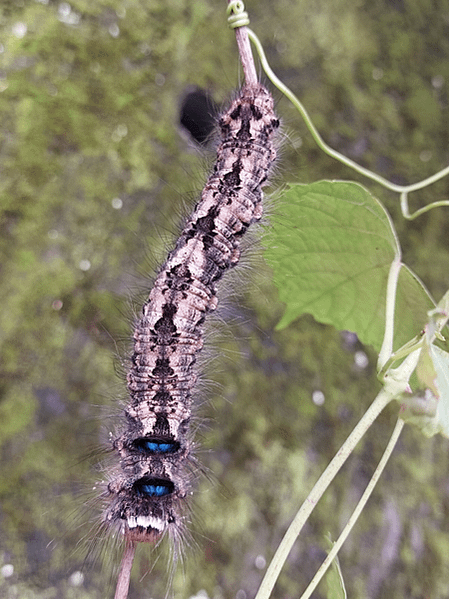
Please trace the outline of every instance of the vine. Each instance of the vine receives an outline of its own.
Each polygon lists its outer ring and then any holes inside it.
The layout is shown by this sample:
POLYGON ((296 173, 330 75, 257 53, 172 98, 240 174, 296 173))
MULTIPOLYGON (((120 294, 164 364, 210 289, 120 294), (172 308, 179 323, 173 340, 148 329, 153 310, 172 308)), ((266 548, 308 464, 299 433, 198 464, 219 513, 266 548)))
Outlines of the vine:
MULTIPOLYGON (((378 376, 384 387, 322 475, 299 510, 273 557, 255 599, 268 599, 290 551, 304 525, 317 503, 357 444, 383 409, 394 400, 400 403, 399 418, 376 471, 348 522, 326 559, 303 594, 302 599, 310 597, 360 515, 392 452, 406 420, 415 423, 427 435, 440 433, 449 438, 449 354, 434 343, 445 340, 442 333, 449 317, 449 291, 435 308, 427 311, 427 320, 422 309, 413 326, 406 326, 410 336, 417 327, 422 331, 393 352, 397 339, 395 335, 395 316, 401 282, 400 275, 405 272, 416 284, 415 292, 422 307, 433 303, 425 287, 402 263, 399 242, 391 220, 384 207, 363 188, 354 184, 328 181, 309 185, 291 185, 283 197, 284 207, 289 206, 291 212, 275 222, 274 231, 270 229, 265 242, 267 259, 274 271, 275 282, 287 308, 279 327, 283 327, 306 311, 312 313, 316 320, 354 331, 363 341, 372 343, 378 350, 378 376), (346 235, 353 233, 348 221, 359 222, 366 228, 366 211, 377 212, 378 222, 372 222, 372 231, 364 231, 365 235, 378 234, 390 237, 391 264, 383 263, 382 281, 376 290, 379 296, 385 295, 385 307, 382 317, 384 323, 382 343, 378 334, 374 340, 356 327, 351 327, 351 318, 335 318, 330 309, 325 316, 313 297, 313 266, 308 268, 306 260, 296 261, 299 266, 294 274, 291 270, 292 259, 295 255, 295 246, 304 258, 308 252, 308 241, 317 245, 321 240, 332 246, 328 233, 322 225, 326 223, 327 209, 346 235), (318 214, 313 233, 306 239, 302 229, 305 219, 304 210, 312 207, 314 216, 307 220, 308 227, 318 214), (306 276, 308 291, 307 301, 299 301, 306 276), (412 386, 410 380, 413 373, 417 375, 418 385, 412 386)), ((295 106, 316 143, 323 152, 366 177, 399 194, 401 209, 404 218, 411 220, 434 208, 449 206, 449 200, 436 201, 410 214, 408 203, 408 194, 426 187, 448 175, 449 166, 422 181, 406 186, 395 184, 356 163, 338 152, 325 143, 299 99, 275 74, 268 63, 262 45, 254 32, 247 28, 249 21, 241 1, 230 2, 228 9, 230 27, 242 27, 257 50, 263 69, 270 80, 295 106)), ((336 281, 315 293, 316 297, 329 296, 336 281)), ((362 302, 354 293, 354 302, 358 302, 358 311, 362 302)), ((376 328, 380 331, 382 319, 377 319, 376 328)), ((246 57, 241 55, 244 72, 246 57)), ((362 243, 368 243, 361 235, 362 243)))
POLYGON ((298 111, 319 148, 328 155, 362 175, 378 183, 387 189, 400 194, 401 208, 403 216, 408 219, 412 220, 430 210, 438 207, 449 206, 449 200, 441 200, 428 205, 410 214, 408 204, 408 194, 415 191, 425 188, 441 179, 449 174, 449 166, 442 169, 433 175, 419 182, 406 186, 399 185, 391 182, 381 176, 362 166, 335 150, 325 143, 313 123, 304 106, 296 96, 275 74, 270 67, 262 46, 257 36, 252 30, 248 29, 247 32, 249 38, 253 43, 258 53, 263 68, 267 76, 274 85, 288 98, 298 111))
MULTIPOLYGON (((308 185, 290 185, 284 195, 284 201, 290 213, 276 219, 265 239, 266 257, 274 271, 274 280, 287 307, 278 328, 286 326, 307 310, 319 321, 356 332, 363 342, 372 344, 378 351, 378 375, 383 388, 323 473, 294 518, 271 562, 255 599, 268 599, 290 551, 312 511, 356 446, 385 407, 393 401, 400 402, 399 418, 379 464, 352 515, 321 566, 302 595, 302 599, 309 597, 331 564, 367 502, 394 448, 406 420, 419 425, 425 434, 442 433, 449 437, 449 386, 445 373, 449 368, 449 354, 434 344, 444 339, 442 332, 449 317, 449 291, 436 307, 419 279, 402 263, 400 245, 390 217, 383 206, 364 187, 348 182, 324 181, 308 185), (366 257, 375 250, 380 258, 373 269, 378 276, 374 288, 376 301, 384 304, 370 331, 359 325, 364 317, 366 308, 355 291, 353 310, 342 315, 338 292, 350 283, 360 288, 373 273, 366 266, 366 257), (317 259, 313 248, 324 242, 330 252, 338 256, 330 272, 340 269, 340 279, 320 284, 315 281, 317 259), (408 301, 412 285, 418 297, 418 309, 399 335, 395 334, 398 301, 408 301), (331 246, 336 239, 341 244, 342 237, 328 235, 329 222, 341 229, 349 249, 358 258, 348 270, 331 246), (300 265, 296 272, 284 266, 298 251, 309 259, 295 262, 300 265), (334 308, 325 314, 319 298, 330 297, 334 308), (302 230, 305 220, 314 228, 308 237, 302 230), (417 375, 418 385, 412 386, 410 380, 413 373, 417 375), (361 243, 365 251, 355 250, 361 243), (417 321, 420 332, 414 335, 417 321), (375 238, 375 247, 369 243, 375 238)), ((255 33, 248 28, 249 18, 241 0, 230 0, 227 10, 229 26, 234 29, 247 89, 260 89, 249 41, 254 44, 265 72, 270 80, 295 106, 320 150, 366 177, 399 194, 402 213, 405 218, 413 219, 432 209, 449 205, 449 199, 434 202, 410 214, 408 204, 408 194, 428 186, 449 174, 449 167, 415 184, 404 186, 395 184, 365 168, 333 149, 324 142, 299 99, 278 78, 269 66, 262 46, 255 33)), ((138 534, 128 535, 115 599, 126 598, 136 540, 143 540, 143 534, 153 538, 161 526, 155 517, 128 516, 128 526, 138 530, 138 534)), ((166 472, 163 478, 143 477, 145 492, 157 498, 174 496, 175 485, 168 486, 166 472)), ((160 454, 159 444, 171 448, 175 442, 163 439, 156 424, 151 422, 144 440, 146 450, 160 454)), ((228 113, 229 120, 238 122, 236 140, 246 129, 246 117, 240 117, 240 108, 233 105, 228 113)), ((229 162, 232 172, 242 168, 231 149, 229 162)), ((115 444, 121 452, 129 451, 126 436, 115 444)), ((256 106, 251 106, 254 122, 258 123, 262 117, 256 106)), ((257 144, 264 148, 265 127, 261 129, 257 144)), ((252 220, 259 218, 262 211, 257 209, 252 220)), ((275 120, 271 119, 271 132, 276 129, 275 120)), ((268 150, 269 156, 274 157, 274 150, 268 150)), ((247 173, 256 172, 252 166, 247 173)))

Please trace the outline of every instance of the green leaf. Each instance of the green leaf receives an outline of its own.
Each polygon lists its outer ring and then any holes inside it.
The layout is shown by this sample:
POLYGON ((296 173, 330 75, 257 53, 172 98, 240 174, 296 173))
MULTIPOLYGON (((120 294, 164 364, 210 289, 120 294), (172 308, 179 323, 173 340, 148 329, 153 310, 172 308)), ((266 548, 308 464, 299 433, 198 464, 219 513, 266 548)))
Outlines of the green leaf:
MULTIPOLYGON (((308 185, 291 185, 284 195, 282 204, 264 240, 265 257, 274 271, 274 281, 279 291, 280 299, 286 303, 286 310, 277 328, 282 329, 304 313, 310 313, 317 321, 357 333, 362 342, 380 349, 384 335, 386 286, 391 262, 401 254, 396 234, 388 214, 380 203, 361 185, 350 182, 322 181, 308 185)), ((418 332, 427 319, 427 310, 434 306, 422 284, 408 269, 402 267, 399 279, 397 309, 402 321, 394 345, 399 347, 418 332)))
POLYGON ((399 278, 396 298, 394 340, 394 351, 401 347, 421 331, 428 319, 428 311, 435 307, 435 303, 424 285, 414 272, 409 269, 406 265, 402 264, 399 278))
POLYGON ((404 420, 417 426, 427 437, 440 433, 449 438, 449 354, 434 344, 435 340, 444 340, 441 332, 446 325, 449 318, 449 290, 439 302, 436 308, 428 312, 428 321, 423 331, 422 344, 416 369, 419 387, 415 392, 410 394, 406 393, 400 398, 402 402, 401 416, 404 420))
POLYGON ((439 392, 437 382, 437 374, 434 363, 434 357, 432 351, 432 346, 427 341, 426 337, 424 337, 423 344, 416 369, 416 373, 419 381, 423 388, 428 388, 431 392, 433 397, 439 398, 439 392))
POLYGON ((423 388, 410 395, 404 395, 401 399, 402 404, 401 419, 418 427, 429 438, 439 433, 449 439, 449 353, 434 345, 423 344, 417 368, 418 379, 423 388))
POLYGON ((436 418, 438 425, 438 430, 436 431, 449 438, 449 354, 438 347, 439 346, 431 345, 431 352, 433 363, 436 373, 436 383, 438 388, 439 394, 436 418))
MULTIPOLYGON (((348 599, 340 563, 337 555, 331 565, 326 575, 325 582, 326 580, 327 591, 326 595, 327 599, 348 599)), ((329 549, 332 549, 334 543, 331 538, 330 533, 328 533, 326 539, 329 549)))

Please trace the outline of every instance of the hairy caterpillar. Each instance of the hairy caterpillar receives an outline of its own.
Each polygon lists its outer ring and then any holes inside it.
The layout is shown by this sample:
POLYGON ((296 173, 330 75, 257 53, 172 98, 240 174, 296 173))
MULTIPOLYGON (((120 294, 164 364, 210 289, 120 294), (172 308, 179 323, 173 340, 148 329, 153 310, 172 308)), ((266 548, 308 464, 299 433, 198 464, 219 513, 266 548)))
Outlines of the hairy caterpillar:
POLYGON ((195 362, 203 344, 203 324, 207 314, 217 307, 216 285, 226 271, 238 262, 240 255, 240 240, 248 227, 262 216, 262 189, 276 156, 273 141, 280 122, 274 113, 272 97, 264 86, 257 84, 245 86, 219 121, 221 136, 215 165, 200 198, 157 277, 134 330, 134 350, 127 378, 129 400, 126 406, 121 434, 113 440, 112 445, 119 463, 105 493, 108 504, 103 515, 103 523, 117 526, 130 541, 156 542, 167 532, 175 540, 182 536, 187 499, 191 491, 192 472, 195 464, 193 454, 194 444, 190 427, 194 389, 198 376, 195 362))

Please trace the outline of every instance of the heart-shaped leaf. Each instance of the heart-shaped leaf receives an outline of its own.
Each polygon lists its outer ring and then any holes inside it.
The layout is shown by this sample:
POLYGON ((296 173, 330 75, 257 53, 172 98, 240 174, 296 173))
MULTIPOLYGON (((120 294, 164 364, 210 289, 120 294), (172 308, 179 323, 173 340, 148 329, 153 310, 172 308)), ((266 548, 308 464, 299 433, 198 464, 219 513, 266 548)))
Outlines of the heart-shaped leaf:
MULTIPOLYGON (((283 328, 304 313, 312 314, 317 321, 355 332, 363 343, 372 345, 379 351, 384 337, 386 289, 391 262, 400 256, 400 247, 391 219, 379 201, 360 185, 352 182, 323 181, 307 185, 292 185, 285 192, 282 203, 264 239, 265 256, 274 272, 274 281, 279 291, 280 299, 286 303, 286 310, 277 328, 283 328)), ((403 267, 399 276, 396 308, 398 328, 394 343, 395 349, 417 334, 427 320, 427 312, 434 304, 422 284, 410 270, 403 267)))

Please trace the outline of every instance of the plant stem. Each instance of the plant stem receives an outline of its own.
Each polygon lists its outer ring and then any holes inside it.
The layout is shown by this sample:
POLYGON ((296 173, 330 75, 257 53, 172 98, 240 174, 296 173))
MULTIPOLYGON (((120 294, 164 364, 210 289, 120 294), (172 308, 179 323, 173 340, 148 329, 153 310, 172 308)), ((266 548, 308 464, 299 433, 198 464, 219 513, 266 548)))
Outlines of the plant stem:
MULTIPOLYGON (((414 213, 410 214, 408 203, 408 196, 407 192, 403 192, 400 197, 401 207, 401 211, 404 217, 409 220, 413 220, 422 214, 434 208, 440 207, 449 206, 449 201, 445 200, 436 201, 417 210, 414 213)), ((433 183, 432 177, 426 179, 427 184, 433 183)))
MULTIPOLYGON (((248 28, 245 26, 240 26, 235 28, 235 32, 237 44, 241 62, 243 68, 246 85, 250 86, 258 84, 258 79, 251 47, 248 34, 248 28)), ((230 5, 232 0, 228 0, 228 4, 230 5)))
POLYGON ((398 419, 394 430, 386 448, 378 465, 360 500, 342 532, 337 540, 333 545, 331 550, 304 593, 302 594, 301 599, 308 599, 317 586, 331 564, 356 522, 368 500, 390 457, 405 423, 402 419, 398 419))
POLYGON ((321 476, 299 510, 281 542, 269 566, 255 599, 268 599, 290 551, 305 523, 321 497, 352 452, 355 447, 380 413, 393 398, 391 392, 382 389, 378 395, 321 476))
POLYGON ((117 581, 117 585, 114 599, 127 599, 129 587, 131 571, 136 547, 136 543, 125 536, 125 547, 123 556, 117 581))
POLYGON ((256 85, 258 81, 253 57, 249 40, 247 27, 240 27, 235 30, 237 44, 245 78, 246 85, 256 85))
MULTIPOLYGON (((248 36, 256 48, 263 68, 268 77, 271 81, 292 103, 299 112, 316 143, 325 153, 368 178, 395 192, 402 194, 401 201, 401 205, 405 218, 414 218, 418 214, 408 215, 407 193, 424 188, 446 176, 449 175, 449 166, 448 166, 431 176, 421 181, 410 185, 404 186, 393 183, 381 176, 360 165, 328 146, 321 137, 318 131, 313 124, 305 108, 292 91, 284 84, 279 79, 272 70, 267 60, 262 46, 258 38, 254 32, 249 29, 248 36)), ((430 207, 443 206, 449 206, 449 200, 442 200, 426 207, 417 212, 421 213, 430 209, 430 207)))
POLYGON ((390 358, 393 352, 394 330, 394 321, 396 300, 397 286, 402 263, 400 254, 395 257, 390 268, 387 285, 385 319, 385 331, 382 346, 378 356, 377 369, 379 373, 382 368, 390 358))

